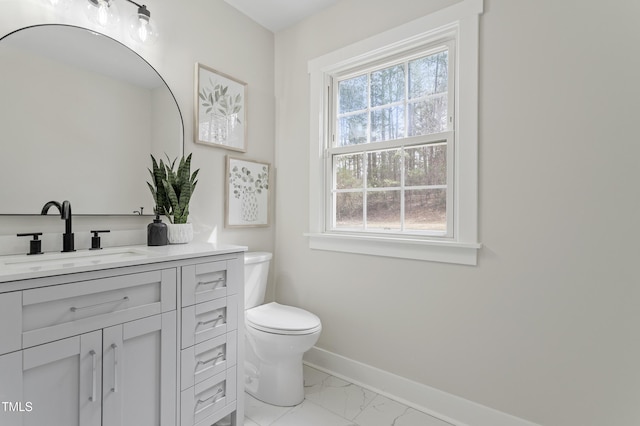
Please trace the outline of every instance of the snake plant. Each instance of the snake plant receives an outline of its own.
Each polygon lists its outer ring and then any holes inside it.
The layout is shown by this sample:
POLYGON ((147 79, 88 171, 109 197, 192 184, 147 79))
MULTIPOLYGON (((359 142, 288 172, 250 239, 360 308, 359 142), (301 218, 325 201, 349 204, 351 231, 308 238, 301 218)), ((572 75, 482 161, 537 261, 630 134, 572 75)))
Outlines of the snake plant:
POLYGON ((159 162, 157 162, 153 155, 151 155, 152 163, 152 169, 148 169, 153 183, 147 182, 147 184, 152 194, 155 203, 154 212, 157 215, 166 215, 168 216, 171 206, 168 199, 163 182, 167 179, 167 175, 166 166, 161 158, 159 162))
POLYGON ((182 157, 178 166, 177 170, 174 170, 177 159, 165 165, 166 175, 162 181, 170 209, 168 213, 170 221, 175 224, 186 224, 189 213, 189 202, 197 183, 196 179, 199 169, 191 173, 190 169, 192 154, 187 157, 182 157))

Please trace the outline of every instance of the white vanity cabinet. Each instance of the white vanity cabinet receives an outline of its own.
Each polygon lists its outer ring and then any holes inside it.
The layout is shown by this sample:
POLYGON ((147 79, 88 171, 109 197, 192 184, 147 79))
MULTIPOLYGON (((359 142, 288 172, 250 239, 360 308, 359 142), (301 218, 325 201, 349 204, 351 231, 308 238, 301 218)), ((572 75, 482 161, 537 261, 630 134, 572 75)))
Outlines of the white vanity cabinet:
POLYGON ((211 249, 173 255, 170 247, 167 255, 157 255, 142 262, 129 262, 124 266, 46 275, 14 281, 0 277, 0 420, 2 426, 58 425, 75 426, 209 426, 230 414, 234 425, 243 425, 242 386, 238 386, 241 343, 239 326, 243 319, 243 248, 229 249, 219 255, 211 249))
POLYGON ((126 268, 102 273, 100 278, 78 280, 70 274, 64 284, 45 286, 0 295, 0 300, 13 302, 7 324, 12 325, 9 335, 21 335, 20 350, 0 356, 0 368, 11 380, 0 380, 0 398, 14 406, 0 407, 1 424, 26 426, 46 424, 72 426, 174 425, 176 385, 176 297, 177 273, 175 268, 133 273, 134 269, 126 268))
POLYGON ((181 341, 180 396, 181 426, 208 426, 218 421, 227 415, 232 413, 232 423, 238 425, 243 423, 243 389, 241 379, 244 366, 238 362, 238 355, 242 354, 241 341, 244 310, 243 304, 244 262, 242 255, 224 259, 209 258, 181 268, 181 341))

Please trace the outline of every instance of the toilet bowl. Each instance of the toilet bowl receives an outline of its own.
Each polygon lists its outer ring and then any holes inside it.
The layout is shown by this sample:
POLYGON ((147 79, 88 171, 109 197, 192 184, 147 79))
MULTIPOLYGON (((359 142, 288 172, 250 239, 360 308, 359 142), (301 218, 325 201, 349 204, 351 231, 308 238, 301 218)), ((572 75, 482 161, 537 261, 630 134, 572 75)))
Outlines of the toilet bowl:
POLYGON ((317 342, 321 331, 321 322, 317 316, 302 309, 273 302, 263 305, 271 253, 250 252, 245 254, 245 390, 254 397, 269 404, 283 406, 291 406, 299 404, 304 398, 302 360, 303 354, 317 342))

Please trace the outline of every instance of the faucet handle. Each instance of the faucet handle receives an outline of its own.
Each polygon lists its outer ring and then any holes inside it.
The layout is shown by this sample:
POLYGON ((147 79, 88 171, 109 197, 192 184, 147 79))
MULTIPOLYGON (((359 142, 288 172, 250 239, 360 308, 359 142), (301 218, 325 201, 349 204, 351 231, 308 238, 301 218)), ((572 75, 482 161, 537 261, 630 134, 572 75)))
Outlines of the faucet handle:
POLYGON ((41 244, 43 242, 37 238, 42 235, 42 231, 37 233, 20 233, 16 235, 19 237, 32 236, 33 238, 30 242, 30 252, 27 254, 30 255, 42 254, 41 248, 41 244))
POLYGON ((102 248, 100 244, 101 238, 97 235, 100 233, 108 233, 111 231, 109 230, 91 230, 90 232, 94 234, 91 240, 91 250, 95 250, 102 249, 102 248))

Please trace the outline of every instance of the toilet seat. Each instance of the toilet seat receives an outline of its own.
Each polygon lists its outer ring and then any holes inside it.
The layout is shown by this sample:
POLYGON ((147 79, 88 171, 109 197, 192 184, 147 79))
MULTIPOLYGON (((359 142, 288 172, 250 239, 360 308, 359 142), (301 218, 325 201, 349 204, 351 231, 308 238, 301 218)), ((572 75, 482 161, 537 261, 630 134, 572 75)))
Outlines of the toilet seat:
POLYGON ((247 325, 255 329, 274 334, 289 335, 311 334, 321 330, 321 323, 319 318, 315 315, 302 309, 273 302, 248 309, 245 313, 247 325))

